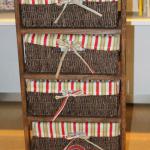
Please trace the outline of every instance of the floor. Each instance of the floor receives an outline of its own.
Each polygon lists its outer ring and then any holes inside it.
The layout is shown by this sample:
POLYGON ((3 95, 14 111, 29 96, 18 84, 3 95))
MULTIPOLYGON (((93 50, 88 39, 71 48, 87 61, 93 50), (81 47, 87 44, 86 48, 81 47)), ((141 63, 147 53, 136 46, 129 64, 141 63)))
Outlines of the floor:
MULTIPOLYGON (((24 147, 23 127, 22 122, 21 104, 19 103, 5 103, 1 102, 0 105, 0 150, 25 150, 24 147)), ((126 150, 150 150, 150 105, 128 105, 127 108, 127 135, 126 150)))

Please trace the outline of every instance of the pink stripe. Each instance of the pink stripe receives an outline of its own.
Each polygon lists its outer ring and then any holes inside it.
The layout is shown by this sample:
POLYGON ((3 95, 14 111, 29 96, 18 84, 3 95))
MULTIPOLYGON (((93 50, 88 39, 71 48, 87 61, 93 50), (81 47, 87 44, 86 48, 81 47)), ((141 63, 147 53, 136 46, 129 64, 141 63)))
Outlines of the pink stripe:
POLYGON ((52 122, 50 122, 50 137, 53 138, 53 131, 52 126, 52 122))
POLYGON ((60 34, 57 35, 56 46, 58 49, 59 45, 57 41, 58 40, 60 39, 60 34))
POLYGON ((45 0, 45 4, 48 4, 48 0, 45 0))
POLYGON ((58 83, 58 93, 60 93, 62 89, 60 80, 58 83))
POLYGON ((61 122, 62 134, 63 138, 65 138, 65 131, 64 126, 64 122, 61 122))
POLYGON ((84 88, 83 91, 84 89, 84 94, 88 94, 86 92, 86 80, 84 83, 84 88))
POLYGON ((85 39, 85 35, 82 35, 82 48, 84 48, 85 39))
POLYGON ((73 122, 73 131, 75 135, 76 133, 76 122, 73 122))
POLYGON ((49 91, 49 81, 47 79, 46 84, 46 93, 50 92, 49 91))
POLYGON ((85 131, 87 137, 88 135, 88 122, 86 122, 85 127, 85 131))
POLYGON ((97 80, 96 85, 96 95, 99 95, 99 82, 97 80))
POLYGON ((35 3, 35 0, 32 0, 32 5, 36 4, 35 3))
POLYGON ((35 34, 32 34, 31 41, 32 44, 34 44, 34 42, 35 34))
POLYGON ((45 34, 44 37, 44 46, 46 46, 48 34, 45 34))
POLYGON ((71 33, 69 40, 72 42, 73 35, 71 33))
POLYGON ((109 84, 109 95, 112 95, 112 81, 110 81, 109 84))
POLYGON ((36 80, 35 82, 34 80, 34 92, 38 91, 37 90, 36 80))
POLYGON ((112 137, 112 123, 110 123, 110 137, 112 137))
POLYGON ((72 81, 71 84, 71 90, 74 91, 74 81, 72 81))
POLYGON ((109 36, 108 47, 108 51, 110 51, 111 44, 112 40, 112 38, 113 37, 109 36))
POLYGON ((41 131, 40 122, 38 122, 38 127, 39 137, 41 137, 41 131))
POLYGON ((94 49, 97 50, 98 42, 98 36, 97 34, 95 42, 94 49))
POLYGON ((100 127, 100 123, 98 123, 98 137, 100 137, 100 131, 101 133, 100 127))

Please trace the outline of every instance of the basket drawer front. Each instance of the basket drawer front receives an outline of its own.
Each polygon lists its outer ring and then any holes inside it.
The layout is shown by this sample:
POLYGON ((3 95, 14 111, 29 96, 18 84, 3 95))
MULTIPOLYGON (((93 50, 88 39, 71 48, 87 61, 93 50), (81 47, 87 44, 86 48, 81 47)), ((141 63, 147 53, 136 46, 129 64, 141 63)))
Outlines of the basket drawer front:
POLYGON ((118 0, 113 1, 111 0, 95 2, 95 0, 91 1, 83 0, 82 5, 83 5, 94 10, 98 13, 100 13, 98 15, 75 4, 69 4, 63 12, 59 19, 57 20, 58 17, 61 13, 64 7, 64 5, 58 6, 55 1, 48 1, 47 5, 46 3, 45 5, 45 0, 37 1, 39 0, 23 0, 21 4, 20 3, 21 16, 22 26, 25 27, 30 27, 30 28, 34 27, 38 27, 45 28, 43 27, 52 28, 84 28, 113 28, 117 27, 118 17, 118 0), (103 16, 98 16, 101 14, 103 16))
POLYGON ((72 149, 70 148, 74 146, 82 147, 82 149, 91 150, 98 150, 101 148, 107 150, 120 150, 120 124, 118 123, 93 123, 85 122, 87 123, 67 122, 49 122, 51 123, 43 122, 39 123, 35 122, 33 124, 33 128, 32 149, 35 150, 50 150, 48 149, 57 150, 61 150, 68 146, 68 149, 72 149), (79 138, 74 139, 77 135, 79 138), (72 137, 71 141, 68 137, 72 137), (84 140, 88 138, 88 141, 84 140), (90 141, 91 143, 87 142, 90 141))
POLYGON ((25 62, 26 72, 35 72, 33 73, 42 72, 54 74, 58 71, 60 64, 66 49, 67 53, 63 59, 62 64, 60 71, 60 74, 114 74, 119 74, 120 70, 119 68, 120 56, 120 35, 117 34, 113 35, 75 35, 47 34, 27 34, 24 36, 25 48, 25 56, 26 64, 25 62), (72 46, 74 47, 70 50, 67 49, 67 47, 72 46), (75 53, 78 52, 78 54, 75 53))
POLYGON ((118 81, 63 81, 65 82, 59 81, 31 80, 27 80, 27 103, 28 113, 29 115, 38 116, 49 116, 54 117, 56 113, 62 105, 67 97, 67 101, 63 109, 59 114, 60 117, 114 117, 118 117, 119 115, 119 94, 120 82, 118 81), (76 93, 76 91, 78 95, 74 95, 70 93, 76 93), (69 91, 70 96, 68 97, 68 91, 69 91), (61 98, 57 99, 58 95, 61 98), (82 92, 78 94, 78 91, 82 92))

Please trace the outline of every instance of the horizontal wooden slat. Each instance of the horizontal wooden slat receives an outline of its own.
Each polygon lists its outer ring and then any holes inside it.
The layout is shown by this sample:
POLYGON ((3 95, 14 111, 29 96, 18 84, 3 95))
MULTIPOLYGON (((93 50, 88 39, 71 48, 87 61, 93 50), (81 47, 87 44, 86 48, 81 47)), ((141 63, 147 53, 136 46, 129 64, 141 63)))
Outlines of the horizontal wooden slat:
MULTIPOLYGON (((112 76, 114 75, 60 75, 59 78, 61 80, 121 80, 122 78, 120 75, 116 76, 117 75, 112 76)), ((25 74, 23 75, 24 79, 43 79, 56 80, 56 79, 55 75, 45 74, 40 74, 42 73, 36 74, 30 73, 32 74, 25 74)))
POLYGON ((119 33, 117 34, 121 33, 121 29, 117 28, 119 29, 56 29, 40 28, 33 28, 35 29, 30 28, 28 29, 21 29, 21 33, 23 34, 28 33, 55 33, 70 34, 115 34, 119 33))
MULTIPOLYGON (((81 118, 77 117, 79 118, 67 117, 58 117, 56 120, 56 122, 62 121, 67 122, 105 122, 103 123, 112 122, 118 122, 116 123, 121 122, 121 119, 117 118, 89 118, 79 117, 81 118)), ((29 124, 30 123, 34 121, 51 121, 52 119, 52 117, 45 117, 41 116, 43 117, 28 117, 29 124)))

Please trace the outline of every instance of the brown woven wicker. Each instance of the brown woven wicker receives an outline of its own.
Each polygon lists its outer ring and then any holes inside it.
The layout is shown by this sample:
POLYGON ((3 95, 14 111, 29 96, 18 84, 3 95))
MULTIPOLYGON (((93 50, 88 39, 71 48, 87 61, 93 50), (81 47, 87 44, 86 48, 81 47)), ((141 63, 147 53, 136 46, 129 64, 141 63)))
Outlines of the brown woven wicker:
MULTIPOLYGON (((31 149, 34 150, 64 150, 62 149, 66 147, 65 146, 70 142, 68 140, 59 138, 57 139, 41 138, 33 137, 32 140, 31 149)), ((119 136, 117 137, 108 137, 104 138, 106 137, 98 138, 94 137, 90 138, 90 141, 94 143, 95 144, 96 144, 101 147, 105 150, 118 150, 122 149, 120 147, 120 138, 119 136)), ((72 145, 75 144, 80 145, 84 147, 85 147, 86 150, 98 150, 100 149, 96 148, 93 146, 82 140, 78 139, 76 140, 72 143, 72 145)))
MULTIPOLYGON (((82 96, 78 97, 69 97, 69 99, 64 109, 59 116, 64 117, 77 117, 75 116, 82 117, 118 117, 119 113, 119 96, 82 96)), ((60 94, 50 94, 36 93, 32 93, 28 92, 27 95, 28 114, 30 115, 37 116, 51 116, 53 117, 58 109, 60 107, 63 100, 64 99, 56 100, 55 97, 57 95, 62 95, 60 94)))
MULTIPOLYGON (((25 43, 26 63, 26 71, 32 73, 43 72, 47 73, 48 72, 54 74, 56 73, 61 57, 63 53, 60 48, 49 47, 38 45, 33 44, 25 43)), ((97 74, 119 74, 119 51, 110 51, 112 52, 104 51, 84 50, 86 51, 79 52, 80 54, 83 58, 96 73, 97 74)), ((72 51, 68 52, 63 62, 63 63, 60 74, 92 74, 79 57, 77 57, 72 51)))
POLYGON ((20 5, 21 10, 21 14, 22 26, 25 27, 42 27, 61 28, 59 27, 68 28, 113 28, 117 27, 118 17, 118 2, 100 2, 99 3, 95 2, 84 2, 83 4, 99 12, 104 16, 100 17, 76 5, 69 5, 64 12, 57 24, 54 24, 55 19, 56 19, 62 10, 63 6, 57 6, 56 4, 44 5, 31 5, 23 4, 25 5, 20 5))

